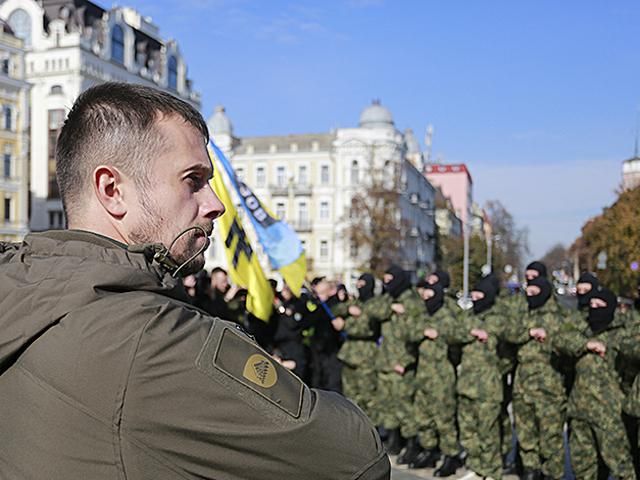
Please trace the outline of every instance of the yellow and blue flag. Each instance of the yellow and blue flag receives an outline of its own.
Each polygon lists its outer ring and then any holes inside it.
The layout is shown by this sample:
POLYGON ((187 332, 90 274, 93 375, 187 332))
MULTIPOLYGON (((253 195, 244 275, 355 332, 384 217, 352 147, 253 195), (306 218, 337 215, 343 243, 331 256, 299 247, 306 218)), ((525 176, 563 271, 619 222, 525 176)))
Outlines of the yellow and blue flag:
POLYGON ((215 167, 215 174, 212 181, 214 190, 227 210, 216 222, 217 228, 221 235, 228 264, 229 273, 234 283, 247 288, 246 310, 256 317, 266 322, 271 316, 273 305, 273 291, 262 269, 257 256, 250 243, 229 193, 222 179, 221 171, 215 167))
POLYGON ((274 216, 245 183, 238 179, 230 163, 217 146, 211 140, 210 145, 218 164, 222 166, 228 176, 231 186, 235 191, 256 233, 257 238, 269 260, 271 267, 279 272, 294 294, 299 297, 306 274, 306 257, 300 240, 290 225, 274 216))

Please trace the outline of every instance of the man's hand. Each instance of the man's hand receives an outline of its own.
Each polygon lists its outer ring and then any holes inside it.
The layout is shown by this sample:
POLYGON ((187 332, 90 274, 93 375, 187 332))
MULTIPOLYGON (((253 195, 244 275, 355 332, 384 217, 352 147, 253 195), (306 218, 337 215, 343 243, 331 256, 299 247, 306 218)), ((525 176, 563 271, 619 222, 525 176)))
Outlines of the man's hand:
POLYGON ((352 305, 348 307, 348 311, 351 316, 356 317, 360 316, 362 313, 362 309, 359 307, 355 305, 352 305))
POLYGON ((588 340, 586 347, 589 352, 594 353, 598 355, 602 358, 604 358, 606 351, 606 346, 603 342, 595 340, 590 340, 589 342, 588 340))
POLYGON ((341 331, 344 329, 346 321, 341 317, 337 317, 332 320, 331 321, 333 328, 337 331, 341 331))
POLYGON ((479 341, 485 344, 488 340, 489 335, 487 334, 489 333, 482 329, 473 328, 470 333, 473 336, 479 341))
POLYGON ((437 330, 432 328, 426 328, 423 333, 425 337, 431 340, 434 340, 438 338, 439 334, 437 330))
POLYGON ((538 328, 532 328, 529 330, 529 334, 532 338, 541 343, 544 343, 547 337, 546 330, 543 328, 536 327, 538 328))
POLYGON ((394 371, 398 374, 400 375, 404 375, 405 372, 405 368, 402 366, 398 364, 397 363, 394 367, 394 371))
POLYGON ((236 285, 232 285, 228 290, 224 296, 224 301, 229 302, 233 299, 240 288, 236 285))
POLYGON ((391 306, 392 311, 398 314, 404 314, 406 310, 403 304, 397 303, 393 303, 391 306))

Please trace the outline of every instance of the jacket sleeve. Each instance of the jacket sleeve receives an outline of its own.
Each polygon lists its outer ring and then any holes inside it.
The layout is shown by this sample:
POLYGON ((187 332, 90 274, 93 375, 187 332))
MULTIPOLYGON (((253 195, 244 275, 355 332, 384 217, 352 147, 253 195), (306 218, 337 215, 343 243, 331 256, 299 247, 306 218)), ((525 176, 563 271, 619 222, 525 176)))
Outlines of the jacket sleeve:
POLYGON ((160 312, 146 324, 134 356, 122 408, 121 433, 121 452, 129 478, 151 478, 143 472, 166 470, 174 474, 152 478, 222 478, 236 480, 252 478, 270 479, 352 479, 373 480, 390 479, 390 465, 374 427, 360 410, 338 394, 310 389, 299 379, 276 362, 235 325, 180 308, 160 312))
POLYGON ((587 339, 583 333, 579 326, 579 312, 576 312, 572 315, 567 317, 563 323, 558 328, 555 334, 551 339, 553 350, 560 354, 572 357, 578 357, 586 353, 586 349, 587 339))

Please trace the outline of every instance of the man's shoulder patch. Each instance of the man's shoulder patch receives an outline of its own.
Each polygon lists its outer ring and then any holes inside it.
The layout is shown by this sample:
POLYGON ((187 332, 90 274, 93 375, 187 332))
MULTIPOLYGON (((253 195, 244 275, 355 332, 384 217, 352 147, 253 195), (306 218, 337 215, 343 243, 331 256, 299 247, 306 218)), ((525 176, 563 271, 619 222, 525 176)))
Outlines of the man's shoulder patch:
POLYGON ((304 418, 303 403, 304 395, 309 395, 309 391, 300 379, 276 361, 243 333, 236 330, 233 325, 226 322, 215 322, 205 344, 196 361, 197 368, 215 380, 221 383, 259 410, 266 409, 273 413, 273 407, 295 419, 304 418))

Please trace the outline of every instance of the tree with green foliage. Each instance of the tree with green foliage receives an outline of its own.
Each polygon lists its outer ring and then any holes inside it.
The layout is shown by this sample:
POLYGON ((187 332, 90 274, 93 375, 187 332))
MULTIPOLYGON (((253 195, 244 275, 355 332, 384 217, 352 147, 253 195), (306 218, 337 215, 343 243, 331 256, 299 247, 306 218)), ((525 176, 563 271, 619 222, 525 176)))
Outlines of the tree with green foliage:
POLYGON ((611 206, 604 209, 602 214, 586 222, 582 229, 582 236, 576 240, 571 249, 577 255, 581 271, 595 271, 602 283, 619 294, 631 296, 636 288, 638 280, 638 271, 634 272, 631 267, 632 262, 640 262, 640 187, 621 193, 617 201, 611 206), (598 257, 601 251, 607 256, 606 267, 602 269, 598 268, 598 257))

